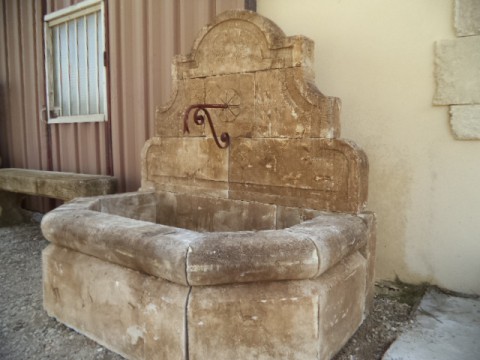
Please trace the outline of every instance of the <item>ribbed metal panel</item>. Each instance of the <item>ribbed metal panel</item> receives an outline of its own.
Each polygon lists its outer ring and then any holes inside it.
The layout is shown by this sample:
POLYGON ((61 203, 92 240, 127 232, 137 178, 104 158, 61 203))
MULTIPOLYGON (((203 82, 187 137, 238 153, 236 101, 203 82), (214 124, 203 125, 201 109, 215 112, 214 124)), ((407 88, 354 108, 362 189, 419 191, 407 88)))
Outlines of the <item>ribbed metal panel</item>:
POLYGON ((140 153, 145 140, 152 136, 156 106, 163 104, 169 99, 171 88, 171 60, 175 53, 188 53, 200 28, 207 23, 217 14, 228 9, 243 9, 244 0, 107 0, 108 32, 107 44, 109 53, 110 95, 109 123, 46 124, 46 114, 41 112, 45 107, 45 84, 43 38, 43 12, 49 13, 79 2, 74 0, 34 0, 28 1, 0 0, 0 155, 2 159, 2 166, 102 174, 112 172, 119 179, 120 185, 119 191, 134 191, 140 186, 140 153), (51 154, 50 162, 48 146, 51 154))
POLYGON ((218 13, 228 9, 243 8, 244 1, 184 0, 145 0, 140 2, 133 0, 109 1, 109 24, 111 92, 111 107, 114 171, 114 175, 119 178, 121 191, 132 191, 138 189, 140 182, 140 154, 145 140, 152 136, 156 106, 166 103, 170 96, 171 88, 171 60, 175 53, 188 53, 198 31, 218 13))
POLYGON ((41 1, 28 1, 0 0, 0 7, 0 73, 0 87, 1 91, 0 106, 1 121, 0 122, 2 166, 20 167, 36 169, 46 168, 47 164, 46 137, 46 124, 41 122, 40 113, 44 103, 43 51, 42 43, 41 1))

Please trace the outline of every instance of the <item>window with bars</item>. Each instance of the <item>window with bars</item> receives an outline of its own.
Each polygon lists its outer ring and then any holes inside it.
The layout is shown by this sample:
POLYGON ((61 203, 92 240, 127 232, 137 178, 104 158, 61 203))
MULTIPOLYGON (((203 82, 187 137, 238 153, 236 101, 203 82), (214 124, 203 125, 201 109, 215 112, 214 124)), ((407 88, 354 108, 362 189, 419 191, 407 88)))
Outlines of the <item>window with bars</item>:
POLYGON ((94 122, 107 120, 106 72, 105 61, 104 5, 102 0, 87 0, 77 4, 46 15, 44 19, 45 23, 45 36, 47 87, 47 110, 49 123, 94 122))

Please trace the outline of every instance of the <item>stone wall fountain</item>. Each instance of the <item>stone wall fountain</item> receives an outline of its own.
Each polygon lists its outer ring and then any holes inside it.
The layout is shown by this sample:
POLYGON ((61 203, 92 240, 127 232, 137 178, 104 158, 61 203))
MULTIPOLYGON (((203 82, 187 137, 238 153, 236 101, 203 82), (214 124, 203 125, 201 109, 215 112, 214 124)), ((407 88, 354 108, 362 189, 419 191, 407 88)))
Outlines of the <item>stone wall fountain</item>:
POLYGON ((374 215, 366 211, 368 164, 364 153, 351 142, 339 138, 339 99, 322 95, 314 85, 312 69, 313 42, 303 36, 288 37, 272 22, 252 12, 230 11, 220 15, 200 32, 190 55, 175 57, 173 71, 174 93, 166 106, 157 109, 156 135, 145 143, 142 158, 142 185, 139 192, 74 200, 47 214, 42 221, 42 232, 51 243, 43 252, 44 305, 49 314, 60 321, 130 359, 329 359, 341 348, 362 322, 373 296, 375 229, 374 215))

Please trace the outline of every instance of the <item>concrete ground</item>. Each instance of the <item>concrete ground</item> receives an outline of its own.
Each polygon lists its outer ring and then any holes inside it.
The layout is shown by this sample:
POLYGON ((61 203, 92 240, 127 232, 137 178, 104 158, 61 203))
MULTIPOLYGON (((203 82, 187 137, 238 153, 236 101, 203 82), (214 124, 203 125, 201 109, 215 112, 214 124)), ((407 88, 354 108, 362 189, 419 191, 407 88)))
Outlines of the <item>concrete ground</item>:
POLYGON ((480 360, 480 299, 451 296, 431 288, 423 298, 415 314, 414 322, 390 347, 382 359, 384 360, 480 360))

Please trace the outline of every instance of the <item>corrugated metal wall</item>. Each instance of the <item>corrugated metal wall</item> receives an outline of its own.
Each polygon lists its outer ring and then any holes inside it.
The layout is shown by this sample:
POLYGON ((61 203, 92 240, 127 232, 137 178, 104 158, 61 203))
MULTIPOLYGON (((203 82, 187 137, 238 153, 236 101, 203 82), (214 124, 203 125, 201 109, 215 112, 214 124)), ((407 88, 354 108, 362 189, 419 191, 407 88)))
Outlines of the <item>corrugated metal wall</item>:
POLYGON ((169 0, 143 0, 109 1, 109 24, 112 130, 114 175, 119 178, 122 191, 136 190, 140 183, 140 153, 146 139, 153 135, 155 107, 164 103, 169 99, 171 88, 171 61, 174 54, 188 52, 200 28, 210 21, 216 14, 232 8, 243 8, 244 1, 234 0, 191 0, 187 1, 169 0))
POLYGON ((110 89, 110 123, 52 124, 47 126, 41 109, 45 107, 43 40, 43 12, 51 12, 78 2, 74 0, 0 0, 0 155, 3 161, 2 166, 102 174, 112 173, 119 179, 120 185, 119 191, 134 191, 140 186, 140 153, 145 140, 153 135, 154 113, 155 107, 166 102, 170 96, 171 84, 171 59, 175 53, 188 53, 198 30, 217 14, 228 9, 243 9, 245 0, 107 0, 110 89), (49 162, 48 139, 49 135, 51 156, 49 162))
POLYGON ((0 7, 0 148, 2 160, 2 166, 11 166, 38 169, 47 168, 46 127, 40 116, 41 110, 45 103, 44 97, 45 91, 43 57, 43 26, 41 21, 42 13, 41 1, 16 1, 0 0, 0 7))

